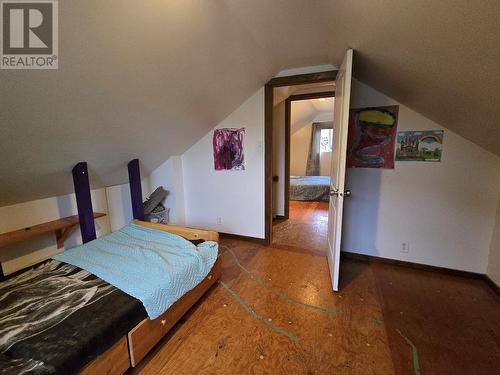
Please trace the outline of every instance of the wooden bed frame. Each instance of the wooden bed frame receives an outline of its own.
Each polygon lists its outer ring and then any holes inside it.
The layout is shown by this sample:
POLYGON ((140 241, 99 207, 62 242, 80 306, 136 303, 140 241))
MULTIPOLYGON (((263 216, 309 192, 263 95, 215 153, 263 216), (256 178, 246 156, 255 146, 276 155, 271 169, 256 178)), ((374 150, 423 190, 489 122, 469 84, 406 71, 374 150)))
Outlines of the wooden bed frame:
MULTIPOLYGON (((137 325, 109 349, 87 365, 80 373, 80 375, 92 375, 96 374, 115 375, 122 375, 130 366, 135 367, 175 324, 205 293, 221 276, 221 263, 219 257, 209 274, 203 281, 173 304, 166 312, 156 319, 152 320, 146 318, 137 325)), ((176 234, 190 240, 209 240, 218 242, 219 236, 218 232, 152 223, 134 220, 134 224, 140 225, 176 234)))

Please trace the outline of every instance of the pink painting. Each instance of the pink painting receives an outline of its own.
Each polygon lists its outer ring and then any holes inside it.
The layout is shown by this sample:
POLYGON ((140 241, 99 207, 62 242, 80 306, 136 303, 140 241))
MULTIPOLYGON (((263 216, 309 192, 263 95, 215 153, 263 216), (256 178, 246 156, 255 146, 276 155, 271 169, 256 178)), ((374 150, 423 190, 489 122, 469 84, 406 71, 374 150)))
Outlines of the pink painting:
POLYGON ((245 170, 244 163, 243 144, 245 129, 243 128, 238 129, 234 128, 224 128, 220 129, 215 129, 213 137, 214 165, 215 170, 245 170))

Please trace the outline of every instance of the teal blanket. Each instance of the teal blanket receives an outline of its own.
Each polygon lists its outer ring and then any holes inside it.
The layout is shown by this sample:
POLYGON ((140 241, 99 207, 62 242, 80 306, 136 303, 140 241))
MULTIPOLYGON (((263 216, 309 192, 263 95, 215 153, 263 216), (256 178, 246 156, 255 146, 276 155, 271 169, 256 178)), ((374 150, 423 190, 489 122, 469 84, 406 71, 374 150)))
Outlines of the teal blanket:
POLYGON ((155 319, 163 313, 182 296, 197 285, 206 277, 216 261, 218 252, 218 243, 211 241, 203 242, 197 246, 177 235, 133 224, 129 224, 122 229, 77 247, 67 250, 52 258, 79 267, 93 274, 142 302, 150 319, 155 319))

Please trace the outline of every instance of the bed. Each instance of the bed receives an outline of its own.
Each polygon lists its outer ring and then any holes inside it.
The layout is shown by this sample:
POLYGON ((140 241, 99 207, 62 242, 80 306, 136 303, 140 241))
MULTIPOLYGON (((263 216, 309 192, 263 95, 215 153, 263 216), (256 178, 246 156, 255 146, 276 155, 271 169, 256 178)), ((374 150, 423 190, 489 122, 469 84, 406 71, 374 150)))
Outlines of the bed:
MULTIPOLYGON (((122 374, 131 366, 135 366, 168 331, 220 277, 220 263, 216 254, 211 254, 212 263, 193 280, 187 291, 179 291, 179 298, 163 305, 168 307, 166 311, 153 311, 151 306, 116 287, 93 274, 75 265, 61 261, 57 257, 0 283, 0 366, 3 374, 122 374)), ((162 236, 179 237, 188 240, 185 251, 194 246, 217 242, 218 238, 217 232, 156 224, 135 220, 129 227, 158 237, 147 237, 153 241, 162 236)), ((79 247, 88 252, 91 247, 114 238, 109 235, 93 241, 79 247)), ((171 255, 183 259, 178 253, 171 255)), ((63 253, 71 254, 72 249, 63 253)), ((161 297, 168 295, 162 292, 161 297)))
POLYGON ((329 201, 330 177, 328 176, 290 176, 290 200, 299 201, 329 201))

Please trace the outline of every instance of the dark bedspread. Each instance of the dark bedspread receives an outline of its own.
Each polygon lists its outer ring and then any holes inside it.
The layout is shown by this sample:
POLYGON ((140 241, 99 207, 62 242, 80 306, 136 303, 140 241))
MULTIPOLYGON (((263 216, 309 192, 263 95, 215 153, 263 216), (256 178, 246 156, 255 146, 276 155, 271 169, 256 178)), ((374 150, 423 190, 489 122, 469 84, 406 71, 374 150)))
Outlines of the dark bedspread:
POLYGON ((51 260, 37 267, 0 283, 0 374, 71 374, 76 373, 92 360, 104 352, 147 316, 141 302, 91 274, 74 266, 51 260))

